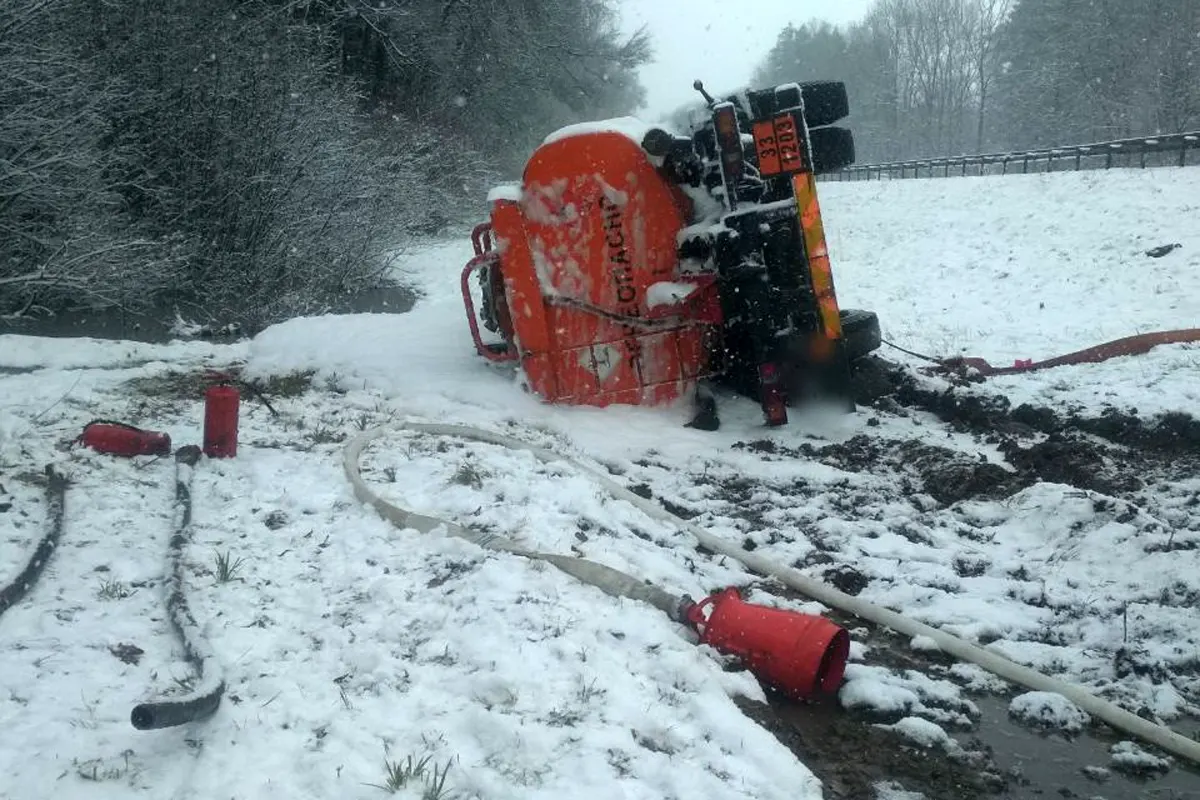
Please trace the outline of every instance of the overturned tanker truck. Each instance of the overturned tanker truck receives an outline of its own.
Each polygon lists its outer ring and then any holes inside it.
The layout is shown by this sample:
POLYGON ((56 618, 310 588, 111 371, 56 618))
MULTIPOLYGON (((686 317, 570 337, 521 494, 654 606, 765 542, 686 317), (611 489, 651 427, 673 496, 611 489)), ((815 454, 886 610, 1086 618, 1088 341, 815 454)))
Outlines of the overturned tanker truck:
POLYGON ((851 131, 832 125, 849 114, 846 92, 842 82, 792 83, 715 99, 696 81, 705 105, 670 126, 645 124, 631 118, 569 126, 549 136, 527 162, 520 182, 495 188, 489 195, 490 220, 472 231, 475 254, 460 276, 469 325, 479 354, 494 362, 518 362, 527 387, 548 402, 574 404, 671 404, 692 398, 701 410, 690 425, 716 428, 714 384, 760 401, 767 425, 786 424, 789 405, 825 397, 854 410, 850 381, 853 363, 880 345, 879 323, 873 312, 839 309, 817 195, 816 176, 854 162, 851 131), (473 279, 481 291, 478 313, 472 294, 473 279), (500 338, 485 341, 479 325, 500 338))

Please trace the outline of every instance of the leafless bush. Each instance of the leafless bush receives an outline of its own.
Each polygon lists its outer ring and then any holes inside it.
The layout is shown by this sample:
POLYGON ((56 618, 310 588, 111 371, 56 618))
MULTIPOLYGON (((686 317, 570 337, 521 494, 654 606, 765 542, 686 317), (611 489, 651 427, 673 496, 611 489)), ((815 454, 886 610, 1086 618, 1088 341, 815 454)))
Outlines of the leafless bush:
MULTIPOLYGON (((119 214, 120 200, 106 174, 110 161, 103 150, 105 95, 95 92, 88 65, 75 54, 66 30, 50 13, 51 4, 0 0, 0 106, 0 317, 18 316, 61 305, 67 299, 86 304, 107 305, 122 302, 122 287, 113 283, 132 255, 146 252, 146 243, 135 236, 120 236, 113 218, 119 214)), ((159 273, 169 280, 170 269, 159 263, 159 273)))
POLYGON ((115 148, 129 155, 120 188, 128 208, 160 237, 176 236, 185 264, 161 299, 239 318, 251 325, 318 308, 330 298, 360 290, 378 279, 388 267, 384 255, 395 244, 393 223, 399 188, 381 177, 350 84, 340 79, 327 57, 321 28, 296 24, 267 2, 212 2, 199 6, 185 0, 135 4, 112 10, 109 30, 121 30, 127 45, 106 61, 111 71, 130 87, 110 110, 115 148))
POLYGON ((294 314, 324 311, 385 277, 389 255, 409 236, 441 233, 451 224, 485 215, 484 192, 496 165, 520 163, 531 144, 555 126, 594 113, 615 113, 639 95, 630 70, 648 56, 644 36, 622 42, 606 0, 555 0, 536 18, 517 0, 487 0, 485 13, 466 3, 336 0, 0 0, 0 222, 0 316, 59 311, 74 304, 180 313, 191 321, 240 322, 247 330, 294 314))

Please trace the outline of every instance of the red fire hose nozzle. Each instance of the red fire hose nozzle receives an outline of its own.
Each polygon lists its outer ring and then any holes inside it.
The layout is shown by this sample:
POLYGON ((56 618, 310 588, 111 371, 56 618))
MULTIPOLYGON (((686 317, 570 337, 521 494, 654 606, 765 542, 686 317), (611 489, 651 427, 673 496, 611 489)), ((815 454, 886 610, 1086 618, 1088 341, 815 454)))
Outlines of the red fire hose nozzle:
POLYGON ((686 598, 679 612, 700 635, 700 643, 711 645, 721 653, 737 657, 763 682, 794 699, 805 699, 821 694, 834 694, 841 685, 849 652, 849 634, 844 628, 823 617, 743 602, 737 588, 729 588, 695 603, 686 598))

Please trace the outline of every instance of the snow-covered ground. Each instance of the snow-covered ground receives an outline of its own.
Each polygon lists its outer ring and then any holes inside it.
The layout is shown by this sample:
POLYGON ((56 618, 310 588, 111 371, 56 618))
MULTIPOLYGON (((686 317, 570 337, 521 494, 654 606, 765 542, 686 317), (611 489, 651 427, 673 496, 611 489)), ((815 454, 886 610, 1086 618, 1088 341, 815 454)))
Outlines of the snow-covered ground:
MULTIPOLYGON (((822 183, 820 191, 840 299, 844 305, 877 310, 887 338, 906 348, 938 357, 965 355, 985 358, 995 366, 1007 366, 1017 359, 1042 360, 1114 339, 1152 331, 1200 327, 1200 177, 1195 170, 1166 168, 941 179, 822 183), (1171 243, 1182 246, 1157 259, 1145 252, 1171 243)), ((1162 347, 1140 357, 992 379, 991 384, 1017 402, 1076 404, 1095 411, 1104 404, 1133 405, 1142 413, 1200 409, 1200 351, 1194 347, 1162 347)), ((907 358, 891 350, 888 357, 907 358)))
MULTIPOLYGON (((451 422, 499 430, 596 464, 697 515, 695 522, 817 575, 850 567, 864 578, 861 595, 1169 720, 1200 704, 1197 550, 1146 547, 1200 542, 1199 477, 1147 488, 1145 507, 1055 483, 1037 483, 1008 498, 939 503, 893 468, 863 469, 799 452, 854 441, 919 441, 1003 463, 995 449, 924 414, 827 416, 797 412, 788 428, 764 430, 756 404, 723 397, 719 433, 682 428, 687 410, 553 408, 524 393, 512 374, 474 357, 456 280, 470 244, 455 241, 419 248, 404 261, 405 276, 424 293, 412 313, 294 319, 239 345, 141 344, 0 336, 0 510, 0 575, 0 583, 23 562, 43 528, 36 472, 53 461, 72 477, 63 545, 33 595, 0 618, 0 798, 165 797, 311 798, 380 796, 386 761, 450 765, 445 789, 478 798, 818 798, 822 791, 809 769, 734 704, 763 694, 746 672, 732 672, 657 611, 608 597, 545 567, 445 538, 395 530, 354 502, 341 470, 341 443, 365 427, 395 419, 451 422), (172 488, 170 460, 126 462, 63 446, 92 418, 117 419, 169 432, 177 446, 198 441, 202 415, 200 372, 231 364, 262 380, 312 370, 308 389, 272 397, 280 417, 245 397, 239 458, 201 463, 195 478, 196 541, 190 555, 192 604, 226 670, 230 692, 215 718, 179 729, 138 733, 129 724, 130 708, 189 677, 165 620, 161 594, 172 488), (230 581, 219 581, 216 554, 241 560, 230 581)), ((1200 325, 1200 169, 821 185, 842 304, 877 309, 888 337, 913 350, 1006 359, 1045 357, 1139 331, 1200 325), (1183 247, 1156 261, 1141 251, 1178 240, 1183 247)), ((687 536, 605 496, 582 476, 494 446, 396 432, 369 447, 363 473, 386 498, 415 510, 476 525, 543 550, 580 554, 694 596, 754 579, 735 564, 698 555, 687 536)), ((989 382, 986 388, 1057 407, 1118 402, 1146 412, 1197 410, 1196 347, 1173 345, 1144 356, 989 382)), ((965 689, 989 685, 986 674, 962 664, 933 676, 883 665, 859 642, 842 703, 890 714, 891 728, 932 747, 979 716, 965 689)), ((1036 694, 1017 699, 1014 714, 1083 725, 1064 703, 1036 694)), ((815 611, 759 587, 748 599, 815 611)), ((416 780, 397 796, 423 797, 416 780)))

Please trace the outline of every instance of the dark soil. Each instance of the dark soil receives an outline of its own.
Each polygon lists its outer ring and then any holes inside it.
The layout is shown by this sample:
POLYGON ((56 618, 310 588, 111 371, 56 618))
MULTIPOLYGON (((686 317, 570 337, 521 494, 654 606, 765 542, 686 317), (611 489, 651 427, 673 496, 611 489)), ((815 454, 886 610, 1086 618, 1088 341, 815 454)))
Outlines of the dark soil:
POLYGON ((856 596, 866 588, 869 582, 869 578, 859 571, 848 565, 839 565, 825 570, 822 574, 822 580, 847 595, 856 596))
POLYGON ((949 449, 915 440, 889 440, 860 435, 841 443, 818 447, 803 445, 797 453, 849 471, 867 471, 884 467, 912 473, 920 480, 921 490, 945 505, 971 498, 1001 499, 1033 483, 1039 476, 1031 469, 1013 473, 996 464, 979 460, 949 449))
MULTIPOLYGON (((69 337, 89 337, 159 343, 165 343, 179 337, 172 333, 176 311, 172 305, 132 312, 121 307, 98 309, 83 308, 67 310, 50 316, 34 316, 18 320, 0 320, 0 334, 7 333, 58 338, 69 337)), ((405 313, 411 309, 417 297, 413 291, 403 286, 381 286, 341 297, 329 303, 324 313, 405 313)), ((258 329, 245 327, 228 320, 207 323, 195 338, 230 341, 258 333, 258 329)))
POLYGON ((926 492, 945 503, 976 497, 989 498, 1008 494, 1038 481, 1061 483, 1110 495, 1127 494, 1143 487, 1141 476, 1179 477, 1200 472, 1200 420, 1185 413, 1168 413, 1149 420, 1137 416, 1136 409, 1124 411, 1109 407, 1097 418, 1073 413, 1065 416, 1051 409, 1023 404, 1014 408, 1006 398, 976 386, 953 386, 941 392, 931 388, 914 373, 879 358, 859 365, 857 377, 862 387, 858 400, 886 412, 903 414, 913 410, 928 411, 957 431, 971 433, 1000 450, 1016 473, 986 463, 972 464, 960 454, 921 442, 852 441, 804 453, 844 468, 868 468, 865 462, 877 457, 885 464, 907 464, 921 474, 926 492))
POLYGON ((1148 418, 1140 417, 1136 408, 1120 409, 1109 406, 1098 416, 1086 416, 1078 412, 1063 414, 1048 408, 1022 404, 1014 407, 1007 398, 968 386, 957 385, 940 392, 925 385, 912 371, 878 358, 864 360, 857 368, 856 379, 859 383, 858 401, 867 405, 896 405, 927 410, 957 429, 989 434, 1020 434, 1034 431, 1046 434, 1088 434, 1105 439, 1111 443, 1166 455, 1200 457, 1200 419, 1184 412, 1171 412, 1148 418))
POLYGON ((188 372, 169 371, 159 375, 131 379, 125 385, 133 395, 147 399, 178 401, 194 401, 203 399, 206 390, 216 382, 218 375, 228 378, 238 386, 247 400, 269 404, 272 400, 295 397, 305 394, 311 387, 314 372, 308 371, 271 376, 265 381, 248 381, 242 374, 242 367, 235 364, 209 370, 199 370, 188 372))
POLYGON ((1109 494, 1133 491, 1142 487, 1141 481, 1133 475, 1114 469, 1114 461, 1129 461, 1128 457, 1121 458, 1094 443, 1069 438, 1060 432, 1051 435, 1044 441, 1024 448, 1010 439, 1000 441, 1000 448, 1010 463, 1022 473, 1042 481, 1065 484, 1109 494))

